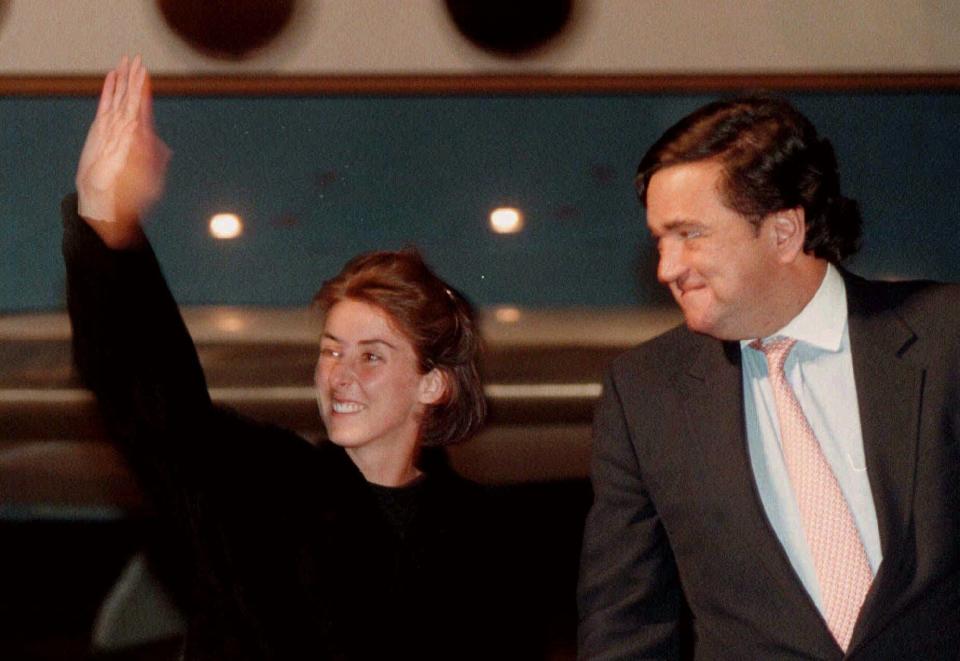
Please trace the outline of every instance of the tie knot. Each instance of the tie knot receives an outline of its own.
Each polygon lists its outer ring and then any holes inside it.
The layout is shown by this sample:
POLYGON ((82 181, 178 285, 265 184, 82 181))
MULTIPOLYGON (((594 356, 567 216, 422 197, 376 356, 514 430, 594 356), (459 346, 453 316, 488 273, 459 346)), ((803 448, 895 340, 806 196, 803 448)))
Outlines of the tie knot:
POLYGON ((797 342, 794 338, 783 337, 763 343, 760 339, 756 340, 750 344, 751 347, 765 354, 770 372, 778 371, 782 371, 787 357, 797 342))

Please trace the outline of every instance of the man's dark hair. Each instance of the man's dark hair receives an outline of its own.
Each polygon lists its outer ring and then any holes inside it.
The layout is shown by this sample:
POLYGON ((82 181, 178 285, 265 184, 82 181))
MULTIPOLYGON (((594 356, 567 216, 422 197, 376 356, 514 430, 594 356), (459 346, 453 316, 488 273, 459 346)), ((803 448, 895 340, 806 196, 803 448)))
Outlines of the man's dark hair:
POLYGON ((812 123, 784 99, 752 97, 711 103, 690 114, 668 129, 644 156, 638 168, 636 183, 639 197, 644 206, 650 179, 659 170, 673 165, 715 159, 724 165, 721 193, 727 206, 757 225, 770 214, 781 210, 802 207, 805 213, 806 229, 804 251, 838 264, 859 249, 862 219, 856 202, 841 195, 836 157, 832 146, 827 139, 819 137, 812 123))

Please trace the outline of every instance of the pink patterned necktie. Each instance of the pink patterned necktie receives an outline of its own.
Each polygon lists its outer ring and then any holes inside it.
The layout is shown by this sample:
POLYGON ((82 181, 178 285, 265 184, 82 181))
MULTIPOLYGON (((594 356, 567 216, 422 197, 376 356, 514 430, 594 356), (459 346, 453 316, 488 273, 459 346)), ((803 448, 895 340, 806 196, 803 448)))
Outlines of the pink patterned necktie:
POLYGON ((782 338, 762 344, 757 340, 750 346, 765 353, 780 426, 781 440, 787 471, 798 505, 806 540, 811 551, 824 605, 824 618, 834 638, 845 652, 848 648, 858 615, 873 578, 864 547, 847 502, 814 434, 785 375, 784 366, 788 354, 796 343, 796 339, 782 338))

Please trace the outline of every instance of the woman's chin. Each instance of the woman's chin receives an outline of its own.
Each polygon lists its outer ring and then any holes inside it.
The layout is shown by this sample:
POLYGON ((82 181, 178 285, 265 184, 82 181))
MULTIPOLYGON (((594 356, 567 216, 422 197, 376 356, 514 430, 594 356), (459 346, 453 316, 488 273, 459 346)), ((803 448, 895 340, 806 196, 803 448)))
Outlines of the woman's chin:
POLYGON ((345 448, 355 447, 361 443, 347 434, 333 432, 333 433, 328 432, 328 440, 336 445, 345 448))

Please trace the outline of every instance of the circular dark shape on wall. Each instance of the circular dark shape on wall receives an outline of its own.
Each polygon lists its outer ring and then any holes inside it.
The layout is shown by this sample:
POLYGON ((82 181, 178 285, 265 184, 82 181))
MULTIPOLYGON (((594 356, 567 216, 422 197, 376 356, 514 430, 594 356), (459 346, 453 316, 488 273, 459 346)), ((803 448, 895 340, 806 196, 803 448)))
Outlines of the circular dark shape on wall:
POLYGON ((562 31, 569 21, 572 12, 573 0, 445 0, 449 14, 460 32, 473 43, 483 49, 506 55, 522 55, 544 44, 562 31))
POLYGON ((156 0, 160 11, 169 27, 195 49, 211 56, 230 59, 241 59, 273 40, 289 23, 297 0, 156 0))

